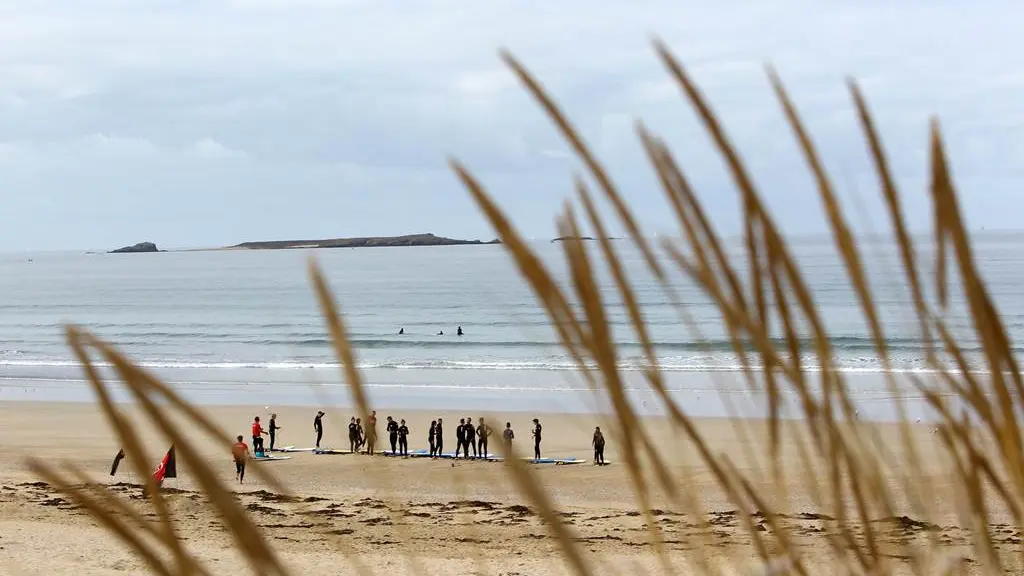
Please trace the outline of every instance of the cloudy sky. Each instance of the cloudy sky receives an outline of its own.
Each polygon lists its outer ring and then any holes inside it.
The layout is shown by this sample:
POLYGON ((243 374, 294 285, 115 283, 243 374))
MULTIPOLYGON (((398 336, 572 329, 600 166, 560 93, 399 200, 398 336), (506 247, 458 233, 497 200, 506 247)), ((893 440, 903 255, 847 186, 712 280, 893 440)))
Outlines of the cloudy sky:
POLYGON ((771 61, 785 80, 826 157, 853 217, 868 230, 884 227, 875 187, 844 83, 846 74, 859 78, 878 117, 908 198, 910 217, 921 228, 930 218, 923 190, 928 115, 940 115, 966 208, 974 227, 1018 228, 1024 155, 1024 37, 1018 33, 1024 11, 1014 3, 964 0, 691 2, 640 0, 630 2, 534 1, 190 0, 169 3, 146 0, 3 0, 0 11, 0 250, 101 249, 149 239, 167 247, 222 245, 246 240, 399 234, 430 231, 452 237, 494 237, 445 163, 450 154, 466 162, 530 236, 548 237, 577 165, 542 113, 500 61, 496 51, 507 46, 544 83, 604 160, 651 232, 672 232, 663 201, 633 131, 633 118, 641 118, 669 140, 723 229, 735 228, 735 192, 709 142, 658 61, 650 40, 661 36, 689 68, 723 118, 784 226, 795 234, 822 231, 819 209, 801 160, 765 79, 763 63, 771 61))

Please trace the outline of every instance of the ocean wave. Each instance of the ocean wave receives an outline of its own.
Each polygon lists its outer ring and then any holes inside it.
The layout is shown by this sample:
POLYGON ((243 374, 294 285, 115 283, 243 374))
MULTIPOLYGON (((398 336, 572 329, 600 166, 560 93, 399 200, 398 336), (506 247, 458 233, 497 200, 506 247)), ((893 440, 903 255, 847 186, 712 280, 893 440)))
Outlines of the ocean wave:
MULTIPOLYGON (((358 362, 357 367, 364 370, 425 370, 574 371, 580 367, 570 360, 560 361, 544 360, 484 361, 436 360, 432 361, 408 361, 358 362)), ((236 370, 243 369, 272 371, 279 370, 338 370, 342 364, 331 362, 312 362, 292 361, 270 362, 199 362, 180 360, 137 360, 137 364, 148 369, 193 370, 236 370)), ((669 361, 658 364, 663 372, 740 372, 743 366, 726 358, 678 362, 669 361)), ((80 366, 77 361, 58 359, 8 360, 0 360, 0 368, 68 368, 80 366)), ((845 372, 875 373, 884 371, 882 365, 869 359, 857 358, 837 360, 838 369, 845 372)), ((891 371, 898 372, 926 373, 934 371, 922 363, 912 361, 894 364, 891 371)), ((641 361, 624 361, 619 363, 619 369, 626 372, 646 371, 650 365, 641 361)), ((803 366, 807 371, 819 371, 818 366, 806 362, 803 366)), ((97 366, 111 366, 98 361, 97 366)), ((592 368, 597 368, 592 364, 587 365, 592 368)))
MULTIPOLYGON (((272 338, 256 337, 235 334, 201 333, 149 332, 109 338, 115 345, 125 347, 159 346, 169 344, 168 340, 184 340, 198 348, 219 344, 231 344, 285 348, 328 348, 332 341, 320 333, 294 333, 272 338)), ((356 349, 432 349, 436 350, 473 348, 508 349, 561 349, 561 344, 554 340, 480 340, 469 336, 461 337, 451 335, 425 338, 396 336, 387 338, 373 337, 351 337, 349 342, 356 349)), ((656 340, 651 344, 657 351, 712 352, 734 352, 734 345, 729 339, 710 339, 702 341, 686 341, 656 340)), ((838 354, 877 351, 873 338, 858 336, 840 336, 829 339, 834 351, 838 354)), ((941 348, 941 342, 936 341, 929 343, 917 338, 894 337, 887 340, 887 349, 891 352, 924 352, 928 347, 941 348)), ((7 340, 8 345, 52 346, 59 344, 53 340, 7 340)), ((964 339, 959 350, 969 353, 983 351, 979 343, 964 339)), ((617 345, 625 350, 641 348, 640 342, 622 339, 617 345)), ((778 350, 788 350, 788 341, 783 338, 771 338, 772 345, 778 350)), ((809 338, 801 338, 798 343, 803 350, 816 349, 816 342, 809 338)), ((753 344, 747 341, 740 344, 749 353, 755 350, 753 344)), ((4 350, 0 354, 19 354, 18 350, 4 350)), ((1013 352, 1024 353, 1024 347, 1014 347, 1013 352)))

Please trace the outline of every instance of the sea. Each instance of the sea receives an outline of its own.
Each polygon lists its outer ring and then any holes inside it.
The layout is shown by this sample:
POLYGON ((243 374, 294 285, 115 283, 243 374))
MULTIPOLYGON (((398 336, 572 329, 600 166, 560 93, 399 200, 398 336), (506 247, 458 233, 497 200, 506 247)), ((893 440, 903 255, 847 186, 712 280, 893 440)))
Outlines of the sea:
MULTIPOLYGON (((361 374, 375 403, 389 407, 582 412, 608 409, 604 395, 591 389, 559 344, 547 316, 502 245, 275 250, 177 251, 142 254, 67 252, 0 254, 0 400, 91 401, 94 396, 65 340, 64 324, 80 325, 113 344, 195 402, 258 405, 349 405, 349 392, 308 277, 311 259, 322 268, 341 307, 361 374)), ((614 245, 633 284, 671 393, 692 415, 711 416, 764 414, 763 397, 743 378, 717 308, 703 291, 667 261, 674 301, 651 274, 630 240, 615 240, 614 245)), ((891 398, 859 305, 829 237, 795 239, 791 246, 831 338, 838 364, 866 413, 884 419, 891 417, 891 398)), ((922 341, 894 243, 881 239, 862 242, 861 247, 897 374, 928 376, 922 341)), ((974 253, 1016 348, 1024 328, 1024 233, 982 233, 974 237, 974 253)), ((638 410, 658 414, 664 407, 644 381, 642 351, 608 273, 590 242, 608 315, 619 349, 620 368, 638 410)), ((973 363, 982 368, 978 342, 958 289, 956 267, 950 267, 951 306, 941 314, 973 363)), ((571 294, 562 243, 538 239, 531 246, 571 294)), ((919 238, 916 243, 930 301, 935 302, 934 249, 931 238, 919 238)), ((736 240, 728 248, 741 261, 742 245, 736 240)), ((903 384, 908 398, 916 398, 912 386, 903 384)), ((813 357, 806 358, 805 367, 814 373, 813 357)), ((113 383, 119 398, 129 397, 113 383)))

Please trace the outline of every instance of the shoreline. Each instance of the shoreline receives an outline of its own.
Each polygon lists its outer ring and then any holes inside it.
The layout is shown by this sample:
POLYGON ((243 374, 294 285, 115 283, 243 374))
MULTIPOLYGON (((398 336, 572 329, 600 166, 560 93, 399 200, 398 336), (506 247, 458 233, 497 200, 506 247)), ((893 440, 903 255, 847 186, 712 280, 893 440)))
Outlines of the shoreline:
MULTIPOLYGON (((373 405, 407 409, 492 411, 496 406, 508 413, 534 412, 588 415, 607 414, 611 408, 606 391, 591 391, 578 373, 568 371, 410 370, 366 370, 361 371, 365 389, 373 405)), ((233 406, 243 397, 246 404, 288 406, 351 405, 348 387, 337 368, 317 371, 295 370, 152 370, 155 374, 189 400, 201 406, 233 406)), ((766 416, 768 403, 763 384, 753 393, 741 373, 713 372, 664 373, 668 394, 691 416, 703 418, 738 417, 755 420, 766 416)), ((41 372, 35 375, 0 369, 0 402, 91 402, 94 397, 90 386, 80 375, 75 378, 41 372)), ((897 420, 895 397, 889 392, 885 374, 847 374, 846 381, 852 401, 858 406, 860 420, 883 423, 897 420)), ((664 416, 662 399, 649 388, 641 372, 623 373, 627 396, 638 413, 645 416, 664 416)), ((897 378, 909 418, 931 421, 935 416, 925 400, 902 378, 897 378)), ((787 389, 782 395, 788 408, 782 416, 799 419, 797 395, 787 389)), ((101 368, 117 401, 129 399, 107 369, 101 368)))

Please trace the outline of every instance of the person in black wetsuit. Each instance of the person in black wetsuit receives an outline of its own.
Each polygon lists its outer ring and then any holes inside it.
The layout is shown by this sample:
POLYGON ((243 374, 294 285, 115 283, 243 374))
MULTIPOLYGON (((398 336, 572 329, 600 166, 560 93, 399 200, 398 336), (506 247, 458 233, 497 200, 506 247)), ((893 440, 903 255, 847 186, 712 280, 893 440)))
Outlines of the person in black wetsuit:
POLYGON ((605 440, 601 431, 600 427, 596 427, 593 437, 592 444, 594 448, 594 460, 595 464, 602 465, 604 464, 604 454, 605 440))
POLYGON ((361 418, 356 418, 356 434, 357 442, 356 449, 354 452, 358 453, 362 448, 365 443, 364 431, 362 425, 361 418))
POLYGON ((276 431, 282 428, 276 424, 277 413, 271 414, 268 429, 270 439, 270 443, 269 450, 272 452, 275 448, 276 431))
POLYGON ((462 326, 458 326, 456 335, 459 336, 463 336, 463 331, 461 327, 462 326))
POLYGON ((315 447, 320 449, 320 445, 323 434, 323 430, 322 417, 326 414, 322 411, 318 411, 314 419, 313 423, 313 427, 316 434, 316 438, 315 447))
POLYGON ((401 327, 398 333, 400 335, 404 335, 404 327, 401 327))
POLYGON ((514 432, 511 426, 511 422, 506 422, 506 427, 503 432, 503 437, 508 455, 511 456, 512 450, 512 445, 514 438, 514 432))
POLYGON ((392 453, 393 456, 397 453, 398 431, 398 424, 390 415, 387 418, 386 430, 389 436, 389 440, 392 453))
POLYGON ((443 422, 442 418, 438 418, 436 422, 435 437, 435 456, 440 456, 443 451, 443 422))
POLYGON ((352 417, 348 426, 348 435, 350 443, 350 451, 354 453, 358 452, 359 446, 359 428, 356 417, 352 417))
POLYGON ((478 452, 479 457, 484 458, 488 457, 488 440, 492 430, 486 425, 483 417, 479 417, 479 425, 477 426, 478 452))
POLYGON ((534 440, 534 458, 538 460, 541 459, 541 453, 540 446, 542 438, 542 427, 538 419, 533 419, 534 427, 532 433, 534 440))
POLYGON ((476 435, 476 429, 472 419, 467 417, 465 427, 465 436, 466 448, 465 452, 468 459, 469 455, 469 448, 472 447, 473 455, 474 459, 478 456, 477 452, 476 435))
POLYGON ((430 456, 432 457, 436 455, 436 435, 437 421, 433 420, 430 425, 428 433, 428 440, 430 451, 430 456))
MULTIPOLYGON (((460 419, 459 424, 456 429, 456 435, 457 445, 455 455, 457 459, 461 450, 465 447, 465 419, 460 419)), ((468 448, 465 454, 468 458, 468 448)))
POLYGON ((404 419, 401 421, 397 431, 398 435, 398 441, 400 454, 403 456, 408 456, 408 436, 410 432, 406 424, 404 419))

